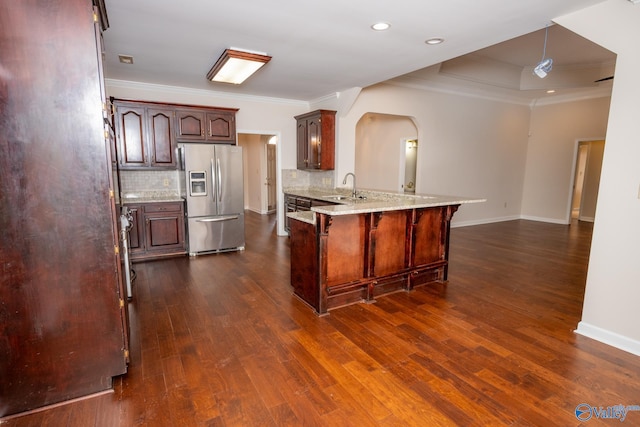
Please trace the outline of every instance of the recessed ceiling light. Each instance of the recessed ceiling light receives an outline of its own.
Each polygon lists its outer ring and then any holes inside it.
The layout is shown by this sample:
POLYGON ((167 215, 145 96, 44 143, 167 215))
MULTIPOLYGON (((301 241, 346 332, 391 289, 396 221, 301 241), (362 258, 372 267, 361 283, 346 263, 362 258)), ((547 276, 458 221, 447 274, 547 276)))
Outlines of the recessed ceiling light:
POLYGON ((390 28, 391 25, 389 23, 383 22, 379 22, 372 25, 371 26, 372 29, 376 31, 384 31, 390 28))
POLYGON ((548 94, 552 94, 556 92, 555 90, 551 89, 549 90, 547 90, 546 93, 548 94))
POLYGON ((121 63, 128 64, 132 64, 134 63, 133 56, 129 55, 118 55, 119 60, 121 63))
POLYGON ((429 45, 436 45, 441 43, 444 42, 444 39, 440 37, 436 37, 425 40, 427 41, 424 42, 429 45))

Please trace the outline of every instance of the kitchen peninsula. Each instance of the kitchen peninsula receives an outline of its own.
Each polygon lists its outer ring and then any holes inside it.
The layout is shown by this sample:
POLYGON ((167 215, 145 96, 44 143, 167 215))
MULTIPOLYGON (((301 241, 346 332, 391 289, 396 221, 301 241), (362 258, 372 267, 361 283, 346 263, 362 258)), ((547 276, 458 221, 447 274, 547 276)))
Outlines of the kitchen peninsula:
POLYGON ((309 210, 288 213, 291 251, 291 282, 295 294, 322 316, 332 309, 359 302, 374 302, 376 297, 401 290, 408 291, 419 285, 447 281, 450 220, 461 204, 480 202, 485 200, 459 197, 427 195, 408 195, 378 192, 360 192, 358 197, 339 191, 287 189, 286 196, 325 202, 316 205, 312 202, 309 210))

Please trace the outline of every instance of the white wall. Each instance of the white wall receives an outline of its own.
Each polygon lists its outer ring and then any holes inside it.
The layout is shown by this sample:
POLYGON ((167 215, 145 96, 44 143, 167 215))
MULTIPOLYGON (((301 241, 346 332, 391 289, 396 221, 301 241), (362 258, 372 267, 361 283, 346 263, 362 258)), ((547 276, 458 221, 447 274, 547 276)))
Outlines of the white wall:
POLYGON ((454 216, 453 226, 519 218, 525 166, 530 111, 528 106, 511 104, 453 94, 380 84, 362 90, 351 109, 339 117, 336 173, 339 178, 353 170, 355 155, 356 124, 362 116, 369 112, 412 117, 418 131, 418 166, 416 192, 486 198, 488 202, 463 206, 454 216))
POLYGON ((640 73, 640 50, 637 45, 640 38, 640 6, 621 0, 608 1, 556 19, 558 23, 618 54, 612 93, 605 149, 589 264, 582 319, 578 327, 578 332, 612 344, 640 355, 640 261, 640 102, 640 73))
POLYGON ((570 206, 572 194, 572 179, 578 139, 603 139, 606 134, 610 97, 592 99, 549 105, 535 106, 531 113, 531 127, 526 160, 526 169, 522 200, 522 216, 528 219, 567 224, 570 220, 570 206))

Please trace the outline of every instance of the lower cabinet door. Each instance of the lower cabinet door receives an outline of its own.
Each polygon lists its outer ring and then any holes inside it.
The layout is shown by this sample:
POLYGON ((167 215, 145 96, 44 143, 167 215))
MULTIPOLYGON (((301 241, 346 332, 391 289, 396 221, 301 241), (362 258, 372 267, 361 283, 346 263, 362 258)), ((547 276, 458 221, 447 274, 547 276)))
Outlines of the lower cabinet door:
POLYGON ((130 205, 129 207, 132 217, 131 227, 128 233, 129 250, 132 255, 140 252, 144 252, 144 239, 143 216, 143 210, 142 206, 135 205, 130 205))
POLYGON ((184 236, 183 231, 184 223, 181 217, 175 214, 171 215, 167 214, 162 216, 150 215, 145 215, 146 229, 146 249, 149 251, 173 249, 178 249, 183 248, 184 236))
POLYGON ((185 254, 185 229, 184 210, 181 202, 153 202, 137 205, 128 205, 133 219, 129 233, 129 247, 131 260, 134 262, 161 257, 185 254))

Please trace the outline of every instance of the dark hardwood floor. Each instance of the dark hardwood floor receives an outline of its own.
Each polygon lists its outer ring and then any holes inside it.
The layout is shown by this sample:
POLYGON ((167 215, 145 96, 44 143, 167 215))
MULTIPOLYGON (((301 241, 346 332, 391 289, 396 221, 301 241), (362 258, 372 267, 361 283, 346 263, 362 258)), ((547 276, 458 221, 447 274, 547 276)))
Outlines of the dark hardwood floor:
MULTIPOLYGON (((640 404, 640 358, 573 333, 580 319, 592 225, 576 222, 570 226, 517 221, 452 229, 449 284, 424 287, 379 298, 375 304, 360 304, 338 309, 321 318, 292 295, 289 280, 289 238, 275 236, 275 217, 246 213, 247 246, 244 252, 157 261, 134 265, 138 275, 130 305, 131 337, 131 364, 127 375, 114 379, 113 392, 6 421, 3 426, 381 426, 492 425, 537 426, 620 425, 619 420, 593 418, 582 423, 575 416, 576 406, 585 403, 595 407, 640 404)), ((640 412, 628 412, 624 425, 640 425, 640 412)))

